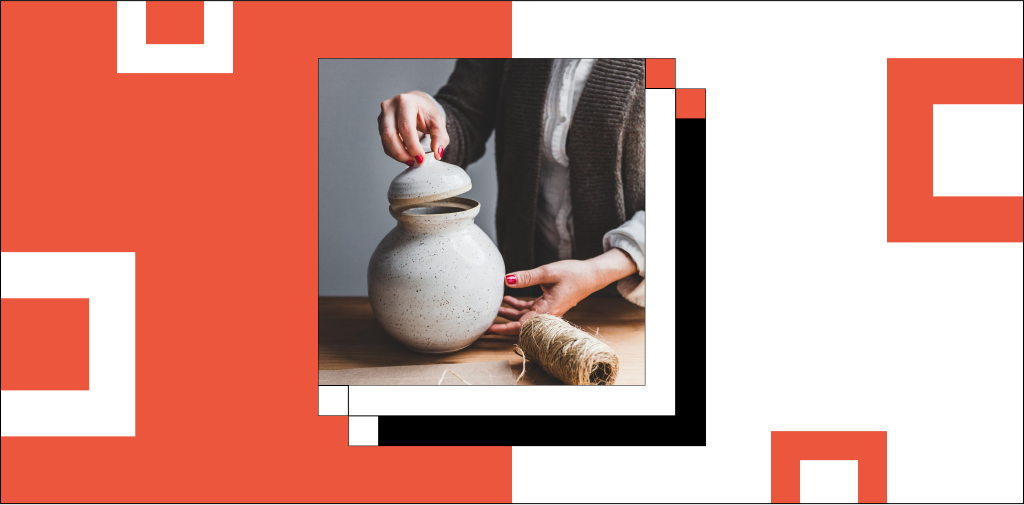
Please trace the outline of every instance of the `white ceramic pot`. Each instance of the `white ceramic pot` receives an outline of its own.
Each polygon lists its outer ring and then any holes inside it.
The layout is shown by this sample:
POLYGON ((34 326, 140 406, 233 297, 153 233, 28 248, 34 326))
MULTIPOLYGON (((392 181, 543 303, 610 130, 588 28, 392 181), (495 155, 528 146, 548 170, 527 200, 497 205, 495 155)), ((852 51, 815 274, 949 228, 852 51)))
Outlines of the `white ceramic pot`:
POLYGON ((449 353, 465 348, 478 339, 494 321, 502 300, 504 264, 497 247, 473 221, 480 211, 480 204, 474 200, 452 196, 469 190, 471 186, 468 176, 463 169, 431 158, 421 165, 406 170, 393 181, 388 194, 391 213, 398 225, 386 235, 372 254, 368 270, 368 293, 375 318, 390 335, 412 350, 425 353, 449 353))

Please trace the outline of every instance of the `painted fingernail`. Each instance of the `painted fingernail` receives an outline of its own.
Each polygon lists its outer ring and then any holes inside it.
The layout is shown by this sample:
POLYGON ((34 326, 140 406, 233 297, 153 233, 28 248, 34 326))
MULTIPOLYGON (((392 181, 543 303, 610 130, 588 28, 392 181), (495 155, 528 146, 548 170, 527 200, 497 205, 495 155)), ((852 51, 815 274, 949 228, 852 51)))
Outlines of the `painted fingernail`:
POLYGON ((506 276, 506 282, 510 285, 515 285, 517 282, 516 276, 511 274, 506 276))
POLYGON ((412 160, 407 160, 405 163, 410 167, 412 167, 414 163, 414 161, 412 160))
POLYGON ((438 150, 438 155, 439 157, 443 157, 443 153, 444 149, 443 147, 439 147, 438 150))
POLYGON ((422 164, 424 160, 424 158, 422 155, 418 155, 414 158, 416 158, 416 162, 422 164))

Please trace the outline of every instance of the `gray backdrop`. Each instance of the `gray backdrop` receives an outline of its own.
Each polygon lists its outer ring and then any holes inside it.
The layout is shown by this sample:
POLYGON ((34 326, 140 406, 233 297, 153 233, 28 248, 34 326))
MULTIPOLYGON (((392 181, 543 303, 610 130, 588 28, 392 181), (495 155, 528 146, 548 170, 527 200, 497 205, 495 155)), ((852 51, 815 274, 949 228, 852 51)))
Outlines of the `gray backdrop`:
MULTIPOLYGON (((367 296, 366 270, 373 250, 395 223, 388 211, 387 190, 391 180, 407 166, 386 156, 382 150, 376 119, 380 112, 380 102, 402 92, 420 90, 433 94, 445 83, 454 66, 455 60, 427 59, 321 59, 319 63, 319 206, 319 296, 367 296)), ((483 158, 468 168, 474 188, 463 196, 479 201, 483 207, 475 222, 495 241, 494 228, 497 188, 492 135, 483 158)))

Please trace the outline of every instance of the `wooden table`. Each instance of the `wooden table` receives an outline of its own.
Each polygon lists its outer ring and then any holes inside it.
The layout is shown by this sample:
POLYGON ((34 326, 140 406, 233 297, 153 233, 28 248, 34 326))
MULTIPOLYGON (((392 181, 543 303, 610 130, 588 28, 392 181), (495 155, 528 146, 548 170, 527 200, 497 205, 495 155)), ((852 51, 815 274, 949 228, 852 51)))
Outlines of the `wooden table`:
MULTIPOLYGON (((519 338, 514 336, 485 335, 466 349, 448 355, 430 355, 416 353, 405 348, 384 332, 373 316, 368 297, 319 297, 319 370, 328 370, 410 365, 480 362, 508 360, 517 377, 522 370, 523 359, 511 350, 519 338)), ((620 360, 620 371, 616 385, 643 385, 645 380, 645 310, 620 298, 590 298, 584 300, 564 315, 565 319, 591 332, 598 331, 598 335, 616 351, 620 360)), ((527 362, 526 374, 519 384, 562 384, 537 366, 527 362)), ((505 322, 504 318, 498 318, 497 322, 505 322)))

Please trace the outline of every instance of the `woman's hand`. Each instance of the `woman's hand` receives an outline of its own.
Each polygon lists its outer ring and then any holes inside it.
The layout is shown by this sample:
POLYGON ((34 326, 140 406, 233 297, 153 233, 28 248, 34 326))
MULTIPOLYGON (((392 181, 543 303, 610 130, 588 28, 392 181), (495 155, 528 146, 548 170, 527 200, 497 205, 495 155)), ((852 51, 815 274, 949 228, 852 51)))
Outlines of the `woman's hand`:
POLYGON ((420 91, 413 91, 395 96, 381 103, 381 112, 378 118, 379 131, 384 151, 390 157, 411 167, 415 164, 423 163, 425 154, 420 142, 425 134, 431 134, 431 150, 436 159, 440 161, 444 148, 449 144, 449 138, 445 128, 444 116, 429 96, 420 91))
POLYGON ((573 260, 558 261, 532 270, 519 272, 506 275, 505 282, 508 287, 518 288, 540 285, 544 295, 532 301, 524 301, 511 296, 505 296, 503 301, 513 308, 501 307, 498 315, 512 321, 504 324, 493 324, 487 332, 506 335, 518 335, 523 323, 537 314, 550 314, 561 316, 583 299, 611 283, 629 276, 637 272, 637 268, 631 257, 620 249, 614 248, 599 256, 585 261, 573 260))

